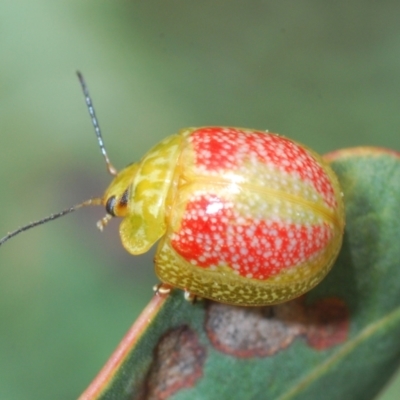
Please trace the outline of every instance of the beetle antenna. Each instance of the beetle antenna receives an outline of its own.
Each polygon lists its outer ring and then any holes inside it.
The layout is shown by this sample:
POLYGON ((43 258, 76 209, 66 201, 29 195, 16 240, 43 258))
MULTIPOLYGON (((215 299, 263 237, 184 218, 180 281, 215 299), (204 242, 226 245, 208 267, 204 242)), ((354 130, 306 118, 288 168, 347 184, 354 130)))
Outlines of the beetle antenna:
POLYGON ((102 205, 102 198, 93 198, 76 205, 57 213, 52 214, 44 218, 30 223, 22 227, 21 227, 14 231, 9 233, 4 237, 0 239, 0 246, 7 241, 13 237, 25 231, 53 220, 57 219, 78 209, 85 206, 94 205, 102 205))
POLYGON ((77 75, 80 82, 87 106, 91 119, 93 127, 94 127, 100 149, 105 159, 108 171, 112 175, 117 175, 117 170, 111 163, 106 151, 99 124, 95 112, 91 98, 85 81, 81 72, 77 71, 77 75))

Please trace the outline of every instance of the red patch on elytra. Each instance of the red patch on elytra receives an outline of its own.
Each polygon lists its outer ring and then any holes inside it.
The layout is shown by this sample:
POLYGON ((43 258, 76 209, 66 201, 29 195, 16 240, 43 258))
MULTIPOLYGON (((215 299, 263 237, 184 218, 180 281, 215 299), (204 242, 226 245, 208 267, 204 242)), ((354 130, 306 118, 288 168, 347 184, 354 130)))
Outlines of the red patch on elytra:
POLYGON ((263 280, 280 273, 281 271, 300 264, 308 260, 314 255, 325 248, 331 239, 331 229, 327 224, 315 225, 309 227, 278 221, 270 221, 242 218, 232 206, 214 195, 201 195, 188 203, 180 225, 180 230, 173 235, 171 242, 173 248, 184 258, 200 267, 223 266, 228 266, 238 271, 241 276, 263 280))
POLYGON ((269 133, 257 131, 246 131, 234 128, 213 127, 199 129, 191 133, 190 139, 195 153, 197 166, 212 171, 233 171, 249 160, 256 160, 260 163, 269 165, 289 174, 298 176, 299 179, 312 185, 330 207, 335 208, 337 204, 330 179, 322 167, 307 150, 300 145, 284 137, 269 133))

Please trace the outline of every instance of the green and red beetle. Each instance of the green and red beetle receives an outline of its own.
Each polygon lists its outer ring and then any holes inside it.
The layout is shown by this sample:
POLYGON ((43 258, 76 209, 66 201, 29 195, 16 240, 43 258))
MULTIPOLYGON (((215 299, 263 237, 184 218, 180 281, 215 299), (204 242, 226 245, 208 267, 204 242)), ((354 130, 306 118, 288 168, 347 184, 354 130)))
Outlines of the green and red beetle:
POLYGON ((102 198, 91 200, 28 225, 6 236, 1 243, 20 232, 63 215, 84 205, 103 204, 108 214, 97 224, 101 230, 111 217, 122 217, 120 232, 122 243, 128 252, 136 255, 146 252, 159 240, 155 261, 156 272, 165 288, 178 287, 193 295, 235 305, 260 306, 287 301, 308 291, 323 279, 333 265, 341 246, 344 227, 344 208, 339 183, 330 166, 316 153, 302 145, 279 135, 248 129, 225 127, 188 128, 168 137, 148 152, 140 162, 130 165, 117 173, 108 160, 91 101, 82 76, 78 73, 102 152, 106 159, 109 171, 116 176, 102 198))

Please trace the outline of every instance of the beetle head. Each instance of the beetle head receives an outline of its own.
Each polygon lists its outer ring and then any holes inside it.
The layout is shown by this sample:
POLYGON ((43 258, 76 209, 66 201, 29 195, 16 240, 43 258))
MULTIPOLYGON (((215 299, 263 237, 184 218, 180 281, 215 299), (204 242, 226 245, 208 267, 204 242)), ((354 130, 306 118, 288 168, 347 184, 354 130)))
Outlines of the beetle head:
POLYGON ((99 221, 97 225, 101 231, 112 217, 124 217, 128 215, 129 211, 129 200, 131 197, 132 183, 138 168, 138 164, 134 163, 119 171, 105 192, 102 198, 102 203, 106 210, 107 214, 103 219, 99 221))

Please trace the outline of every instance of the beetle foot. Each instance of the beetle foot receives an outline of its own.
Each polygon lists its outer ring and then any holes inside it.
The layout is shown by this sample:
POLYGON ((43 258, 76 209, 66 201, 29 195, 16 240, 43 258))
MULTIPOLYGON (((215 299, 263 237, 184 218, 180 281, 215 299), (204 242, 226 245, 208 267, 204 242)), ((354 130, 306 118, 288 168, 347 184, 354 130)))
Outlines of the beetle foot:
POLYGON ((202 300, 202 298, 188 291, 189 290, 184 290, 184 299, 189 302, 193 304, 195 304, 197 302, 202 300))
POLYGON ((153 286, 153 291, 154 291, 156 295, 162 296, 166 296, 171 292, 172 288, 173 287, 168 284, 164 283, 160 283, 153 286))

